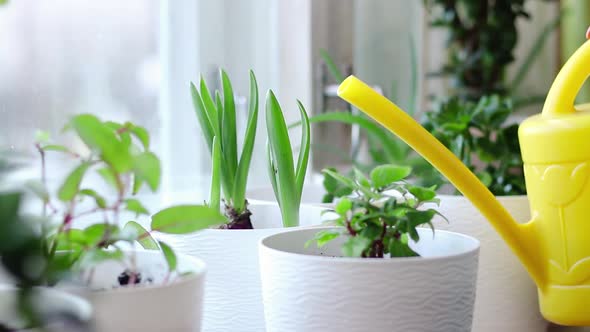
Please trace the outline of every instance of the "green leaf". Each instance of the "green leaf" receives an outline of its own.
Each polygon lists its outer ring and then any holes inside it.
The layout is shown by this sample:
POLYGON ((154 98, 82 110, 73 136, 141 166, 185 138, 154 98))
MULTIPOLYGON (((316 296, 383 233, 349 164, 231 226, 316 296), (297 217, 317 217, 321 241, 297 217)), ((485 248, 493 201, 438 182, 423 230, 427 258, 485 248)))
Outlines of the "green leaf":
POLYGON ((120 173, 128 171, 131 167, 131 155, 126 145, 117 139, 116 134, 98 119, 94 116, 89 114, 82 114, 74 117, 70 122, 72 127, 85 144, 90 148, 97 151, 101 154, 101 158, 120 173))
POLYGON ((135 239, 144 249, 149 250, 158 250, 159 246, 157 242, 151 235, 149 231, 148 231, 138 223, 134 221, 129 221, 124 227, 122 231, 123 234, 131 234, 130 237, 135 239))
POLYGON ((227 222, 227 219, 220 213, 219 209, 212 208, 207 206, 199 205, 178 205, 163 210, 152 216, 151 229, 157 231, 172 234, 185 234, 208 228, 215 225, 219 225, 227 222))
POLYGON ((90 164, 85 162, 75 168, 68 176, 64 182, 59 189, 58 193, 58 197, 61 201, 66 202, 73 200, 78 193, 80 184, 86 172, 90 166, 90 164))
POLYGON ((130 129, 131 133, 141 142, 143 147, 145 151, 149 150, 150 142, 150 137, 148 131, 144 128, 140 126, 134 125, 132 125, 130 129))
POLYGON ((158 158, 154 153, 150 152, 144 152, 134 157, 133 166, 134 171, 137 178, 141 180, 146 182, 152 191, 153 192, 157 191, 160 184, 161 172, 160 160, 158 158))
POLYGON ((64 146, 60 145, 50 144, 49 145, 45 145, 41 148, 45 151, 49 151, 66 152, 70 152, 68 148, 64 146))
POLYGON ((324 49, 320 49, 320 55, 327 67, 328 71, 332 77, 338 84, 342 82, 344 80, 344 76, 343 74, 339 69, 328 52, 324 49))
POLYGON ((138 199, 127 199, 124 201, 126 205, 125 209, 129 211, 134 212, 138 215, 147 215, 151 214, 149 212, 138 199))
POLYGON ((411 169, 410 167, 391 165, 382 165, 378 166, 371 171, 370 177, 374 187, 377 188, 382 188, 387 186, 393 183, 404 179, 411 174, 411 169))
POLYGON ((46 131, 38 130, 35 133, 35 141, 38 143, 45 143, 49 142, 50 138, 50 134, 46 131))
POLYGON ((410 193, 420 201, 429 201, 435 198, 436 197, 436 193, 434 189, 415 186, 409 186, 408 189, 410 193))
POLYGON ((302 130, 300 148, 297 165, 295 170, 296 182, 295 194, 297 198, 298 202, 300 202, 307 170, 309 158, 310 150, 310 125, 308 116, 306 111, 301 102, 297 99, 297 103, 299 110, 302 124, 302 130))
MULTIPOLYGON (((403 149, 401 144, 396 139, 389 131, 364 116, 350 113, 348 112, 324 112, 326 113, 317 114, 309 118, 310 123, 340 122, 353 125, 357 125, 363 129, 368 133, 375 136, 379 142, 383 145, 385 153, 390 162, 403 162, 407 157, 406 153, 411 150, 407 148, 403 149)), ((301 124, 301 121, 290 126, 293 127, 301 124)))
POLYGON ((349 198, 345 197, 338 201, 335 207, 335 212, 339 214, 340 215, 344 215, 349 211, 352 209, 352 202, 349 198))
POLYGON ((343 244, 342 249, 344 255, 348 257, 362 257, 363 253, 368 249, 371 243, 369 239, 357 236, 349 237, 347 241, 343 244))
POLYGON ((80 194, 86 196, 93 198, 97 206, 104 209, 106 206, 106 200, 100 195, 95 191, 91 189, 83 189, 79 191, 80 194))
MULTIPOLYGON (((205 105, 203 103, 202 97, 199 93, 192 81, 190 84, 190 88, 194 110, 196 115, 206 142, 210 151, 211 151, 211 147, 214 134, 214 129, 212 124, 209 119, 205 105)), ((202 86, 206 84, 201 77, 201 92, 203 90, 202 86)))
MULTIPOLYGON (((221 129, 221 145, 224 158, 230 178, 230 183, 233 183, 238 165, 237 153, 236 120, 235 106, 233 89, 229 78, 224 70, 220 70, 221 79, 223 90, 223 103, 221 129)), ((231 192, 227 194, 231 196, 231 192)))
POLYGON ((316 242, 317 247, 320 248, 324 247, 327 243, 337 238, 341 235, 340 232, 333 230, 323 230, 316 233, 313 239, 306 242, 305 246, 307 249, 311 243, 316 242))
POLYGON ((233 190, 234 208, 237 212, 241 212, 245 206, 245 196, 248 176, 255 140, 258 118, 258 89, 256 79, 254 73, 250 70, 250 93, 249 102, 248 121, 241 154, 235 178, 233 190))
POLYGON ((275 178, 276 184, 276 198, 280 206, 283 219, 283 225, 286 227, 298 226, 299 203, 297 199, 297 188, 292 149, 287 128, 281 107, 272 90, 269 90, 266 101, 266 122, 268 135, 269 151, 269 166, 270 177, 275 178))
POLYGON ((108 250, 98 248, 85 252, 80 259, 80 265, 82 269, 95 267, 97 265, 103 262, 112 260, 117 261, 121 261, 124 257, 124 253, 120 249, 108 250))
POLYGON ((361 186, 368 189, 372 186, 371 185, 369 181, 365 175, 358 169, 355 167, 353 167, 354 176, 357 183, 361 186))
POLYGON ((119 186, 119 182, 117 180, 117 176, 114 170, 110 167, 105 167, 97 170, 97 172, 103 179, 107 184, 111 185, 114 189, 119 190, 120 190, 119 186))
MULTIPOLYGON (((323 168, 322 173, 326 175, 324 179, 326 180, 329 177, 335 180, 342 185, 346 186, 345 187, 350 189, 351 191, 357 188, 356 184, 350 179, 336 172, 331 169, 324 169, 323 168)), ((331 186, 331 181, 326 182, 331 186)), ((336 187, 330 187, 332 188, 330 189, 334 188, 336 187)))
POLYGON ((219 209, 221 202, 221 178, 220 180, 222 163, 221 158, 221 149, 219 139, 216 135, 213 139, 212 158, 212 171, 211 182, 210 195, 209 206, 215 209, 219 209))
POLYGON ((133 179, 133 183, 132 194, 135 195, 139 192, 144 182, 140 177, 134 176, 133 179))
POLYGON ((175 271, 177 267, 177 258, 175 253, 171 247, 165 243, 161 241, 158 241, 159 244, 163 254, 165 258, 170 272, 175 271))
POLYGON ((120 233, 118 226, 112 224, 102 223, 98 223, 87 227, 83 230, 85 239, 87 244, 91 246, 95 246, 102 243, 106 244, 111 244, 120 233))
POLYGON ((414 257, 419 256, 419 254, 412 250, 407 243, 403 243, 402 241, 396 240, 392 240, 389 244, 389 252, 391 257, 414 257))

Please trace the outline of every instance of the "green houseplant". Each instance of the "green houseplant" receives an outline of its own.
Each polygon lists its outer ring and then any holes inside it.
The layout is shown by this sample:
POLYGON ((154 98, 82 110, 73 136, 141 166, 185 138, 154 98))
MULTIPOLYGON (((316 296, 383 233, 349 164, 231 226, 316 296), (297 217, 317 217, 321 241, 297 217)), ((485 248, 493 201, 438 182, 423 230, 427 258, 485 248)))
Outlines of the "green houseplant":
POLYGON ((376 258, 418 256, 416 252, 409 247, 409 239, 418 242, 420 237, 416 228, 423 225, 429 225, 434 232, 432 221, 437 212, 434 208, 420 209, 426 203, 438 203, 436 196, 435 187, 427 188, 409 184, 405 180, 411 173, 411 168, 393 165, 381 165, 372 170, 369 177, 365 176, 360 170, 354 168, 354 178, 348 178, 331 169, 324 169, 325 176, 332 179, 347 189, 332 193, 336 197, 349 193, 353 195, 342 197, 336 204, 333 211, 339 216, 331 222, 340 227, 339 231, 330 230, 317 233, 314 240, 320 248, 343 234, 347 239, 342 246, 343 255, 351 257, 371 257, 376 258))
MULTIPOLYGON (((40 243, 34 255, 45 258, 44 268, 28 273, 34 285, 55 285, 83 295, 94 305, 97 330, 109 330, 139 328, 145 331, 179 328, 192 331, 200 329, 200 312, 205 265, 199 260, 175 253, 170 244, 156 239, 155 234, 186 234, 225 222, 225 217, 216 209, 195 205, 174 206, 162 210, 152 216, 149 231, 137 221, 142 216, 150 216, 148 209, 135 195, 143 186, 154 192, 158 189, 160 180, 160 160, 150 149, 150 137, 145 129, 134 124, 103 121, 88 113, 73 116, 66 126, 83 143, 84 151, 74 151, 65 146, 52 143, 47 134, 40 133, 36 146, 41 158, 41 180, 27 185, 42 201, 42 216, 35 226, 40 232, 40 243), (74 166, 54 193, 48 186, 47 153, 65 153, 73 159, 74 166), (175 302, 185 304, 180 311, 175 308, 160 311, 158 315, 145 317, 146 306, 136 302, 138 298, 157 300, 163 303, 175 302), (102 187, 92 180, 92 175, 107 186, 101 193, 102 187), (69 277, 60 273, 47 273, 53 271, 66 271, 69 277), (195 319, 179 319, 183 315, 189 315, 195 319), (145 250, 134 249, 136 243, 145 250), (117 288, 128 288, 123 293, 117 288)), ((9 271, 19 271, 24 261, 13 253, 2 256, 9 271)))
POLYGON ((207 145, 212 156, 213 168, 213 176, 210 205, 215 208, 219 205, 219 182, 224 194, 225 213, 229 218, 229 222, 222 227, 229 229, 253 229, 250 217, 251 213, 248 209, 248 203, 245 196, 248 176, 255 140, 258 117, 258 88, 254 73, 250 71, 250 89, 248 113, 248 120, 241 154, 238 159, 236 119, 236 109, 231 81, 225 71, 221 70, 220 74, 222 85, 222 92, 215 91, 214 98, 202 76, 199 83, 199 90, 192 82, 190 88, 195 112, 207 145))
POLYGON ((425 188, 409 184, 404 180, 412 173, 410 168, 391 165, 384 165, 374 168, 368 177, 356 169, 350 178, 329 170, 323 171, 353 191, 353 196, 340 199, 332 212, 336 214, 333 226, 293 230, 268 236, 261 241, 260 248, 262 287, 268 331, 390 331, 400 329, 411 331, 471 331, 479 243, 475 239, 454 233, 438 231, 433 235, 432 230, 417 226, 430 224, 437 211, 421 204, 437 203, 434 188, 425 188), (320 309, 322 313, 321 318, 316 317, 320 309), (424 308, 428 308, 428 315, 424 315, 424 308))

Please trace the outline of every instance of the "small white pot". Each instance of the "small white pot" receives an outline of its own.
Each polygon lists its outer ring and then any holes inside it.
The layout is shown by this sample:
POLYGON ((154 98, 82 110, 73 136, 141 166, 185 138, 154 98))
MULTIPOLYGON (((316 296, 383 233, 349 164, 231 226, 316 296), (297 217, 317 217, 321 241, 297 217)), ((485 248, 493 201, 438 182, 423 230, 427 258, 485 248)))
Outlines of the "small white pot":
MULTIPOLYGON (((265 331, 263 308, 260 286, 260 281, 257 245, 263 237, 283 231, 280 210, 276 204, 252 204, 248 206, 252 214, 252 221, 254 230, 230 230, 208 229, 192 235, 184 235, 171 237, 169 241, 177 251, 203 258, 208 268, 204 305, 203 330, 207 332, 260 332, 265 331)), ((303 227, 321 223, 321 212, 325 209, 316 207, 308 207, 300 209, 300 222, 303 227)))
MULTIPOLYGON (((545 331, 550 324, 542 318, 539 310, 537 288, 520 262, 490 224, 468 200, 462 196, 452 196, 442 195, 439 210, 450 222, 436 221, 436 228, 463 233, 477 238, 481 243, 479 271, 473 328, 473 332, 487 332, 508 331, 531 332, 545 331)), ((500 202, 517 221, 524 223, 529 221, 530 217, 529 203, 526 196, 496 197, 500 202)))
POLYGON ((195 332, 200 331, 201 324, 203 291, 205 272, 205 263, 195 258, 177 253, 178 271, 182 273, 187 272, 193 272, 185 276, 178 276, 172 275, 168 281, 168 268, 162 253, 158 251, 136 250, 136 265, 144 280, 151 279, 151 283, 144 283, 134 286, 120 287, 118 281, 118 276, 124 271, 125 267, 121 262, 109 261, 99 264, 96 268, 88 288, 66 288, 72 292, 81 295, 88 299, 94 307, 94 321, 97 332, 126 331, 156 332, 165 331, 180 331, 195 332))
POLYGON ((374 259, 341 257, 341 245, 345 238, 340 237, 321 249, 311 246, 306 249, 304 245, 319 229, 306 229, 280 233, 264 238, 260 244, 260 264, 265 315, 268 332, 332 331, 337 332, 446 331, 461 332, 471 331, 473 308, 475 298, 479 243, 475 238, 451 232, 438 231, 434 237, 431 230, 420 228, 421 241, 411 245, 423 257, 374 259))
MULTIPOLYGON (((549 325, 540 314, 536 287, 521 264, 491 225, 464 196, 440 195, 441 204, 438 210, 449 220, 449 224, 439 218, 435 223, 436 228, 466 234, 474 237, 481 241, 481 249, 477 289, 478 295, 476 299, 473 327, 473 332, 487 332, 508 331, 531 332, 545 331, 549 325), (490 315, 490 311, 498 314, 490 315), (506 319, 498 319, 499 316, 506 319)), ((496 197, 500 202, 518 222, 527 222, 530 218, 530 211, 527 196, 496 197)), ((322 204, 321 200, 325 191, 320 183, 305 186, 303 191, 309 194, 303 197, 304 203, 316 206, 334 206, 330 204, 322 204)), ((260 202, 270 201, 274 200, 272 187, 254 189, 248 193, 249 197, 260 202)))
MULTIPOLYGON (((58 290, 47 288, 35 288, 32 302, 35 311, 39 314, 41 319, 48 319, 47 325, 43 327, 42 331, 68 331, 69 324, 89 323, 92 316, 92 308, 87 301, 79 297, 58 290), (64 320, 65 315, 76 322, 64 320)), ((0 284, 0 323, 6 327, 17 329, 21 329, 24 327, 22 317, 18 310, 18 294, 19 290, 14 286, 6 284, 0 284)), ((29 331, 39 331, 36 329, 26 330, 29 331)))

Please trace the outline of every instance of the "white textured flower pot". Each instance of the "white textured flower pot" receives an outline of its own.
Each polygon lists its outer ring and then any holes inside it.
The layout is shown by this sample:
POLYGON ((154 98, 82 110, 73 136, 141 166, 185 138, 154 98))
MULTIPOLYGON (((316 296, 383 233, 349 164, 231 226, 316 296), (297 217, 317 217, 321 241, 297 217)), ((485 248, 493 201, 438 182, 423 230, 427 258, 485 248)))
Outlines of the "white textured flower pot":
MULTIPOLYGON (((437 229, 449 230, 469 235, 474 237, 481 241, 481 248, 475 309, 473 324, 473 332, 488 332, 507 331, 532 332, 545 331, 549 325, 543 318, 539 310, 537 289, 521 264, 490 224, 468 200, 462 196, 440 195, 441 204, 438 209, 449 220, 449 224, 439 218, 435 225, 437 229), (497 317, 506 317, 501 320, 497 317)), ((529 204, 526 196, 496 197, 513 217, 519 222, 527 222, 530 218, 529 204)), ((329 204, 321 204, 322 198, 325 191, 320 183, 304 186, 304 192, 308 194, 302 198, 304 203, 316 206, 333 206, 329 204)), ((274 200, 272 188, 259 188, 249 192, 249 197, 261 202, 274 200)))
MULTIPOLYGON (((436 222, 436 228, 458 232, 475 237, 481 242, 479 271, 473 327, 473 332, 489 332, 506 331, 531 332, 546 331, 549 324, 543 318, 539 310, 537 288, 520 262, 489 223, 467 199, 461 196, 450 196, 442 195, 439 211, 449 220, 449 224, 441 220, 436 222)), ((496 197, 512 216, 519 222, 528 222, 530 218, 529 204, 526 196, 496 197)))
POLYGON ((94 308, 95 332, 130 331, 152 332, 171 331, 201 332, 202 305, 205 271, 205 265, 201 260, 185 255, 177 254, 178 272, 192 272, 185 276, 172 276, 168 282, 168 268, 162 253, 158 251, 149 251, 137 250, 136 255, 136 265, 144 280, 150 279, 153 281, 130 287, 122 287, 118 286, 117 276, 124 271, 125 266, 119 262, 108 261, 97 266, 89 286, 92 290, 76 288, 67 288, 72 292, 87 298, 94 308))
MULTIPOLYGON (((69 324, 74 324, 71 320, 76 320, 75 324, 84 323, 89 323, 92 316, 92 307, 87 301, 79 297, 58 290, 47 288, 37 288, 33 296, 32 303, 35 308, 34 310, 43 318, 49 319, 48 325, 43 327, 43 329, 29 329, 25 331, 63 332, 68 330, 69 324), (70 322, 64 319, 66 316, 70 322)), ((22 317, 18 310, 18 289, 12 285, 4 284, 0 284, 0 324, 6 327, 20 330, 24 327, 22 317)))
MULTIPOLYGON (((263 237, 283 231, 280 210, 276 204, 251 204, 249 208, 253 214, 251 219, 255 230, 227 230, 211 229, 202 231, 193 235, 172 236, 170 242, 177 251, 203 258, 207 264, 208 270, 205 292, 205 298, 203 324, 203 332, 265 332, 263 308, 261 294, 257 244, 263 237)), ((324 209, 316 207, 307 207, 300 210, 300 222, 303 227, 321 223, 321 213, 324 209)))
POLYGON ((476 239, 457 233, 438 231, 433 239, 431 230, 420 229, 421 241, 411 246, 424 257, 374 259, 341 257, 340 245, 345 238, 340 238, 329 243, 325 248, 317 249, 314 245, 306 249, 303 245, 316 234, 317 228, 285 232, 267 237, 260 242, 260 264, 265 315, 268 332, 332 331, 337 332, 445 331, 454 332, 471 331, 473 308, 475 298, 479 243, 476 239))

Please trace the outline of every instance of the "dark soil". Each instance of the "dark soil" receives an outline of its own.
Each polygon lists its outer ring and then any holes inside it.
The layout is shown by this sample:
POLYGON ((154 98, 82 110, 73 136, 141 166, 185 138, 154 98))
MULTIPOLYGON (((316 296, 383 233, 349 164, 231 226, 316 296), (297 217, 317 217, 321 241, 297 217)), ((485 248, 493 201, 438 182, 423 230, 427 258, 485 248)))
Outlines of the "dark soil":
POLYGON ((136 273, 129 270, 124 270, 118 277, 118 281, 121 286, 129 285, 131 281, 134 284, 140 284, 142 280, 141 275, 141 273, 136 273))
POLYGON ((241 229, 253 229, 250 216, 251 217, 252 213, 248 209, 246 203, 246 207, 243 212, 238 214, 233 208, 227 205, 225 206, 226 214, 229 217, 230 221, 228 224, 221 225, 219 229, 234 229, 232 230, 241 229))

